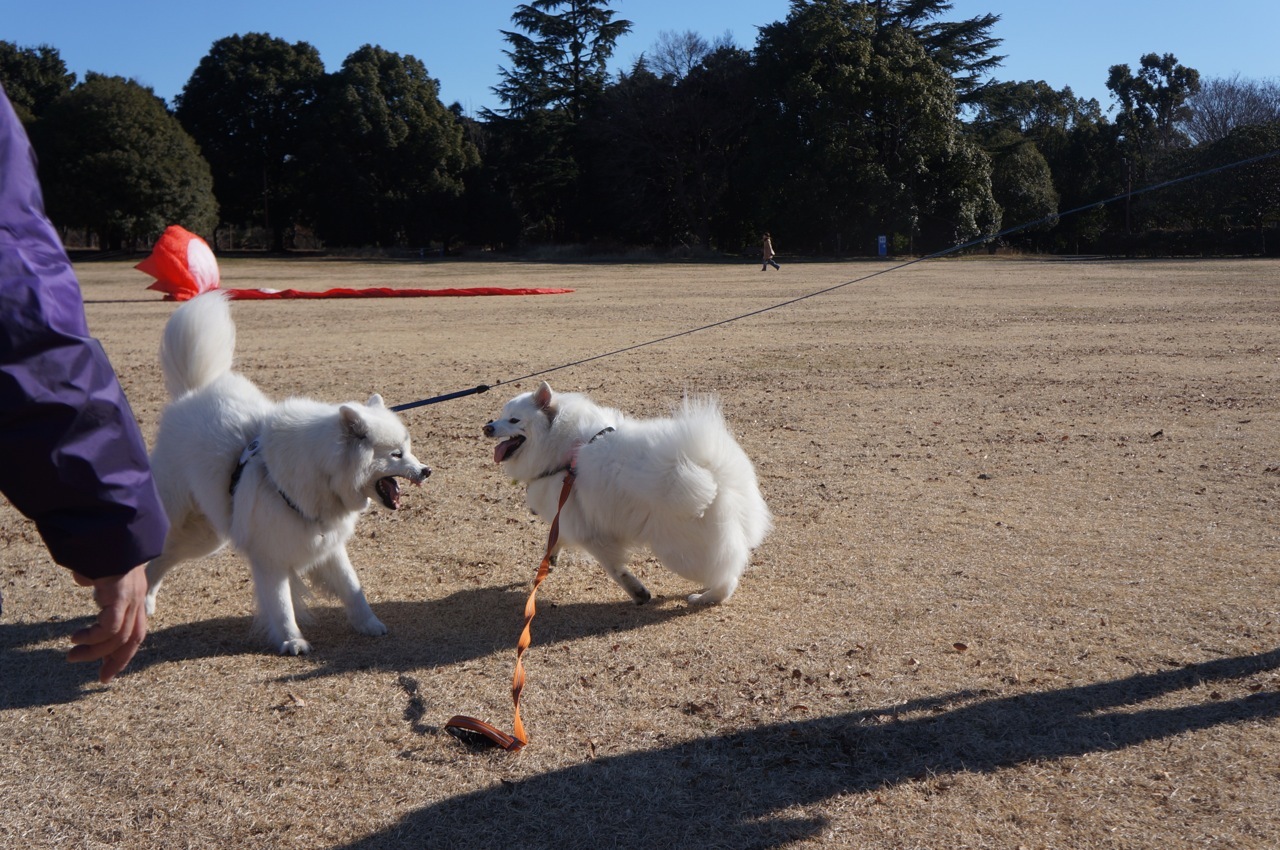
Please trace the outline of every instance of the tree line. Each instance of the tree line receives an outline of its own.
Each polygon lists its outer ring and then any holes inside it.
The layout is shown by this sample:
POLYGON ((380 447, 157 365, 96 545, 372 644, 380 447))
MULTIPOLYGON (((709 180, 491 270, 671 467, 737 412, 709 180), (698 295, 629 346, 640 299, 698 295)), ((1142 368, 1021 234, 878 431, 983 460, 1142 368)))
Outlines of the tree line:
POLYGON ((152 90, 130 80, 92 72, 78 82, 52 46, 23 47, 0 40, 0 81, 26 124, 37 152, 50 217, 68 232, 78 229, 104 250, 145 247, 169 224, 181 223, 221 248, 518 249, 547 244, 606 251, 638 246, 688 254, 735 254, 756 245, 763 229, 789 252, 836 256, 874 255, 882 236, 894 254, 929 252, 1002 234, 987 244, 1041 252, 1157 254, 1280 254, 1280 156, 1102 206, 1096 201, 1280 150, 1280 83, 1236 78, 1205 80, 1170 54, 1151 53, 1105 70, 1115 112, 1040 81, 1000 81, 994 13, 953 21, 948 0, 792 0, 786 19, 762 26, 752 49, 690 33, 667 32, 624 73, 606 71, 617 42, 633 25, 615 15, 608 0, 535 0, 515 8, 495 92, 502 106, 471 116, 439 99, 439 86, 420 59, 365 44, 328 73, 314 47, 256 32, 219 39, 199 62, 171 109, 152 90))

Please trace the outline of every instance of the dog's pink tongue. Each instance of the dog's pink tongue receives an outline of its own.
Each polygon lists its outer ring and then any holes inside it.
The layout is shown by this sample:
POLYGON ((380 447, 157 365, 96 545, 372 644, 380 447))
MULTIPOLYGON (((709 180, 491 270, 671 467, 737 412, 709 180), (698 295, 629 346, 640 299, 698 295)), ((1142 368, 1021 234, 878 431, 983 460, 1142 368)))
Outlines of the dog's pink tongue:
POLYGON ((508 452, 521 442, 519 438, 510 438, 501 442, 495 447, 494 458, 494 462, 499 464, 503 462, 508 452))

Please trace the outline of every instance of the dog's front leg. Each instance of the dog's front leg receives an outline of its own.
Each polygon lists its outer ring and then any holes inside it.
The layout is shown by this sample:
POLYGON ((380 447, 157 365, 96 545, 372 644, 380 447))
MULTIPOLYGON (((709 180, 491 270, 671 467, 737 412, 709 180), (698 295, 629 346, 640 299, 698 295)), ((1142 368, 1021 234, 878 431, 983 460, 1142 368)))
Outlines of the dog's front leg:
POLYGON ((313 575, 339 597, 345 608, 349 621, 354 629, 361 634, 374 636, 387 635, 388 629, 375 615, 369 605, 357 575, 344 548, 339 548, 330 556, 321 561, 314 567, 313 575))
POLYGON ((301 655, 311 653, 312 646, 302 636, 297 623, 289 568, 268 566, 253 562, 252 568, 259 615, 269 641, 281 655, 301 655))

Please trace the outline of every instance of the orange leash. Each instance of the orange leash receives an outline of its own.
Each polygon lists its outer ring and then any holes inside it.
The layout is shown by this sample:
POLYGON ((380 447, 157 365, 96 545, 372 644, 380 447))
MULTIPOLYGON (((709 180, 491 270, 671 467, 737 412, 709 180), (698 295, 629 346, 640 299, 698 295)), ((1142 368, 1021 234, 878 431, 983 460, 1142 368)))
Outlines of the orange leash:
POLYGON ((490 724, 472 717, 456 715, 445 724, 445 731, 469 742, 479 736, 510 752, 519 752, 529 741, 521 718, 519 702, 526 678, 522 657, 531 644, 531 622, 536 613, 535 599, 539 586, 549 573, 551 561, 558 540, 560 513, 568 499, 575 476, 575 471, 571 466, 566 472, 555 516, 550 527, 546 551, 538 568, 525 608, 525 623, 517 645, 517 655, 512 684, 512 694, 514 709, 513 734, 508 735, 490 724))

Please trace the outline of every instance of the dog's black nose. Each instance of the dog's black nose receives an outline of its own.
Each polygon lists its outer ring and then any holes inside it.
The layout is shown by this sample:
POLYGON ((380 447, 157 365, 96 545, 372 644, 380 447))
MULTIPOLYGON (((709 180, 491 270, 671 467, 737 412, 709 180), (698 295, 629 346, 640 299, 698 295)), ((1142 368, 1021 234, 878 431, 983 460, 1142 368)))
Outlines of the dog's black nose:
POLYGON ((425 480, 426 478, 430 477, 432 471, 428 466, 423 466, 420 471, 421 475, 421 479, 425 480))
POLYGON ((492 421, 483 426, 482 432, 486 437, 490 437, 494 436, 494 429, 492 421))

